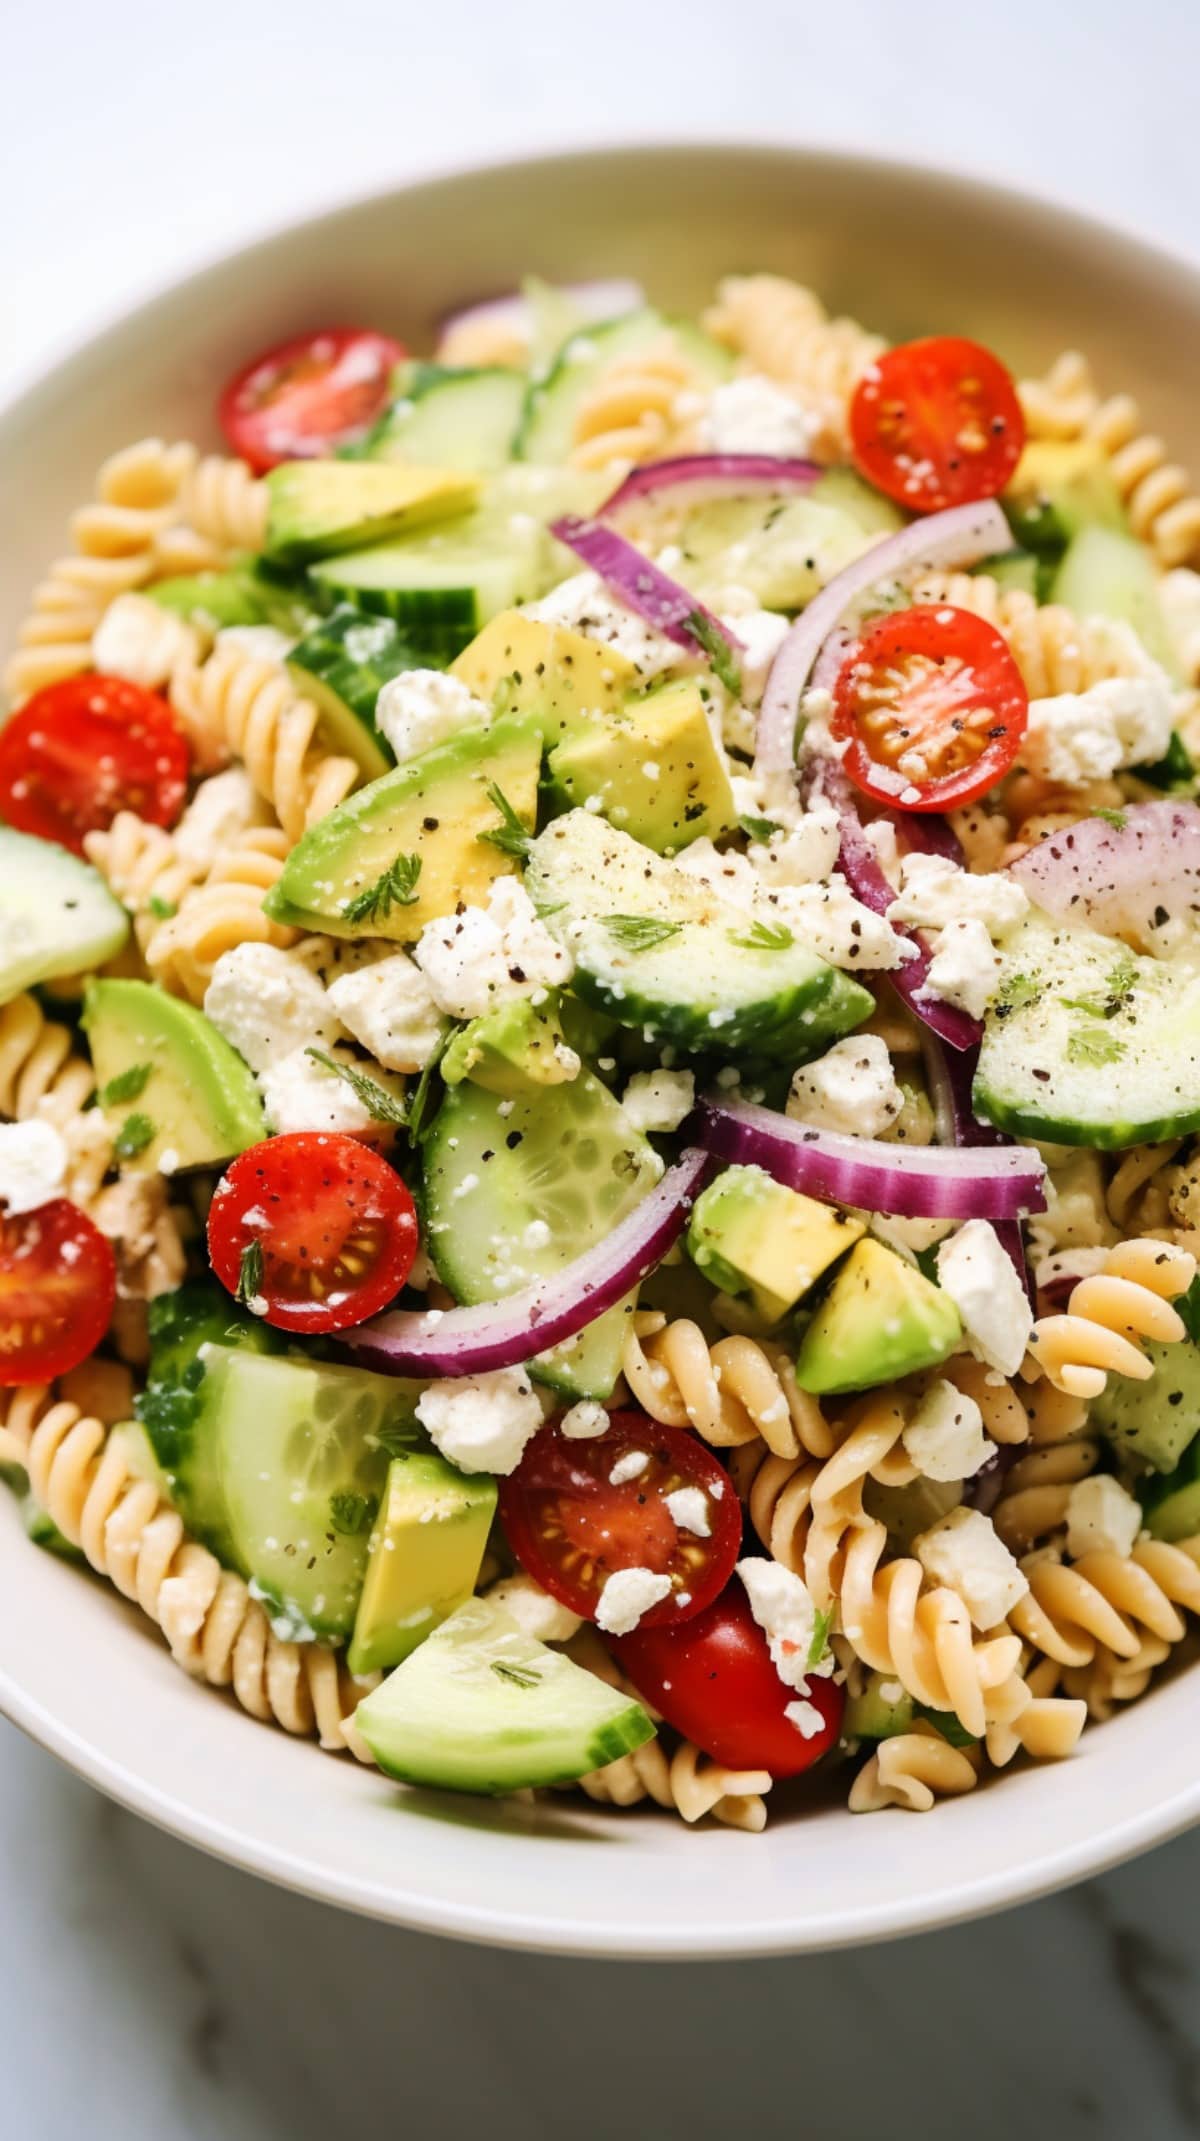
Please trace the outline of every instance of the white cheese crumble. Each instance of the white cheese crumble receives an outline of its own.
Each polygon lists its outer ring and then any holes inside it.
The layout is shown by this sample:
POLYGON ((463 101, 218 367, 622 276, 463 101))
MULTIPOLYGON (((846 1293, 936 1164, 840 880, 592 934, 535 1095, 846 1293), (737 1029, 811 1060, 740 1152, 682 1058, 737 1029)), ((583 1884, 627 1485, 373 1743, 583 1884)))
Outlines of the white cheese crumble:
POLYGON ((950 923, 936 934, 936 946, 920 995, 922 999, 933 997, 976 1018, 982 1018, 996 992, 1001 963, 985 925, 977 919, 967 918, 950 923))
POLYGON ((518 1573, 495 1582, 486 1593, 487 1598, 504 1609, 528 1637, 544 1643, 561 1643, 569 1641, 582 1625, 582 1618, 555 1599, 525 1573, 518 1573))
POLYGON ((763 775, 733 772, 730 781, 736 807, 741 817, 766 819, 780 829, 787 830, 797 826, 805 814, 794 773, 785 769, 763 775))
POLYGON ((607 1432, 609 1425, 609 1415, 604 1406, 597 1401, 579 1400, 564 1413, 559 1422, 559 1429, 562 1435, 568 1439, 588 1440, 596 1438, 607 1432))
POLYGON ((784 1706, 784 1716, 806 1740, 815 1737, 824 1729, 825 1719, 816 1705, 803 1697, 784 1706))
POLYGON ((11 1217, 35 1210, 62 1195, 68 1159, 67 1145, 58 1130, 48 1121, 35 1119, 0 1125, 0 1202, 6 1206, 11 1217))
POLYGON ((671 1589, 671 1579, 640 1566, 634 1566, 614 1572, 607 1578, 596 1603, 595 1620, 599 1628, 616 1636, 631 1633, 638 1625, 643 1615, 668 1596, 671 1589))
POLYGON ((569 981, 572 969, 571 959, 543 925, 520 881, 511 875, 495 880, 485 909, 467 905, 459 913, 437 918, 424 927, 413 954, 426 980, 434 1003, 446 1015, 469 1020, 506 1001, 569 981))
POLYGON ((609 1473, 609 1484, 614 1485, 622 1485, 630 1482, 639 1477, 649 1466, 649 1456, 643 1451, 632 1450, 626 1453, 615 1462, 609 1473))
POLYGON ((399 1072, 417 1072, 424 1068, 435 1054, 445 1027, 424 973, 405 952, 397 952, 370 964, 341 975, 328 986, 328 1002, 346 1029, 383 1067, 399 1072))
POLYGON ((1021 761, 1033 772, 1049 780, 1071 785, 1107 778, 1120 769, 1161 759, 1167 749, 1174 721, 1174 697, 1169 679, 1160 670, 1157 675, 1107 677, 1081 694, 1067 693, 1030 701, 1028 723, 1021 749, 1021 761))
POLYGON ((755 709, 761 701, 771 667, 791 627, 791 620, 785 615, 760 607, 753 596, 748 596, 746 608, 741 603, 742 590, 728 589, 723 592, 719 619, 740 643, 742 650, 740 660, 742 698, 755 709))
POLYGON ((283 663, 290 653, 296 641, 278 628, 265 624, 225 627, 216 634, 218 647, 231 646, 250 659, 267 663, 283 663))
POLYGON ((664 1504, 677 1528, 701 1538, 711 1537, 708 1497, 701 1488, 692 1486, 673 1490, 664 1497, 664 1504))
POLYGON ((1099 1474, 1072 1485, 1067 1502, 1067 1553, 1073 1561, 1091 1552, 1105 1552, 1124 1558, 1129 1556, 1144 1523, 1143 1511, 1137 1500, 1112 1476, 1099 1474))
POLYGON ((255 1072, 264 1072, 309 1043, 327 1048, 346 1035, 318 977, 300 960, 272 945, 244 942, 218 957, 203 1001, 206 1015, 255 1072))
POLYGON ((1011 1552, 1000 1539, 990 1518, 980 1511, 959 1506, 914 1540, 913 1551, 931 1581, 955 1591, 966 1606, 974 1625, 983 1632, 995 1628, 1029 1590, 1028 1581, 1011 1552))
POLYGON ((218 851, 249 829, 263 822, 265 813, 249 777, 241 766, 233 766, 201 782, 174 830, 173 839, 177 851, 183 859, 200 867, 210 866, 218 851))
POLYGON ((644 622, 638 615, 615 599, 597 573, 586 570, 570 577, 540 600, 524 606, 523 614, 549 625, 566 627, 610 646, 635 666, 644 682, 684 663, 687 655, 682 647, 644 622))
POLYGON ((1015 1375, 1023 1359, 1034 1319, 1023 1285, 992 1224, 981 1219, 971 1219, 938 1248, 937 1256, 937 1280, 959 1311, 972 1352, 990 1366, 1009 1376, 1015 1375))
POLYGON ((621 1103, 628 1121, 638 1132, 668 1134, 679 1128, 694 1107, 695 1077, 692 1071, 660 1071, 633 1074, 626 1087, 621 1103))
POLYGON ((809 454, 818 427, 804 408, 778 385, 762 375, 749 374, 720 383, 713 391, 699 426, 700 442, 707 451, 724 454, 756 454, 779 458, 803 458, 809 454))
POLYGON ((904 1449, 925 1478, 940 1482, 958 1482, 973 1477, 994 1453, 995 1446, 984 1433, 981 1409, 974 1399, 944 1378, 937 1379, 924 1391, 902 1435, 904 1449))
POLYGON ((468 728, 490 723, 490 708, 475 696, 461 680, 441 670, 413 669, 399 673, 383 685, 376 699, 375 722, 393 749, 398 765, 403 765, 468 728))
POLYGON ((809 1675, 823 1676, 830 1669, 823 1658, 819 1665, 808 1664, 817 1630, 815 1603, 802 1579, 776 1561, 751 1557, 738 1562, 735 1568, 746 1590, 753 1618, 767 1637, 771 1658, 780 1679, 800 1694, 807 1695, 809 1675))
POLYGON ((195 632, 184 617, 141 593, 125 593, 117 596, 105 611, 91 638, 91 667, 102 674, 119 676, 146 689, 159 690, 167 683, 178 663, 195 654, 198 642, 195 632))
POLYGON ((898 968, 915 955, 915 948, 897 934, 886 917, 878 914, 855 898, 845 878, 835 871, 825 884, 782 888, 772 896, 767 913, 791 927, 827 962, 848 971, 898 968))
POLYGON ((768 888, 806 886, 827 880, 835 869, 840 846, 839 824, 836 811, 825 802, 819 801, 798 816, 785 830, 772 834, 767 843, 753 842, 748 851, 750 863, 768 888))
POLYGON ((914 850, 900 858, 900 892, 887 910, 890 920, 933 931, 967 919, 980 922, 992 938, 1000 937, 1027 915, 1030 902, 1022 887, 1005 873, 972 873, 944 858, 914 850))
POLYGON ((789 1117, 817 1128, 852 1135, 878 1137, 893 1124, 901 1112, 905 1101, 895 1078, 886 1042, 879 1035, 853 1035, 835 1044, 821 1058, 800 1067, 793 1076, 785 1111, 789 1117))
POLYGON ((519 1463, 526 1445, 542 1424, 542 1406, 524 1368, 512 1367, 484 1373, 430 1383, 417 1401, 416 1414, 442 1456, 465 1471, 483 1471, 508 1476, 519 1463))
MULTIPOLYGON (((257 1079, 267 1118, 277 1135, 305 1132, 339 1133, 362 1136, 378 1133, 381 1127, 350 1084, 307 1054, 307 1044, 268 1064, 257 1079)), ((403 1091, 392 1076, 371 1067, 371 1079, 398 1101, 403 1091)), ((353 1058, 343 1047, 324 1050, 332 1059, 356 1067, 353 1058)))

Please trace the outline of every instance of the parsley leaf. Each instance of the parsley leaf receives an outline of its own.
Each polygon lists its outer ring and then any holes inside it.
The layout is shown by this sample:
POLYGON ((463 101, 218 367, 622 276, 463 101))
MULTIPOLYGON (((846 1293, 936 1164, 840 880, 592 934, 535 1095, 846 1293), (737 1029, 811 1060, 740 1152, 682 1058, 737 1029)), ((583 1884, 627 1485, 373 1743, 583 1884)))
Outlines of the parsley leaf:
POLYGON ((260 1296, 263 1276, 263 1254, 260 1240, 254 1239, 245 1244, 240 1255, 238 1282, 235 1291, 235 1299, 244 1305, 249 1305, 260 1296))
POLYGON ((148 911, 155 919, 166 920, 174 917, 178 911, 178 903, 155 894, 151 896, 148 902, 148 911))
POLYGON ((502 1660, 493 1660, 491 1666, 492 1671, 501 1679, 523 1688, 530 1688, 540 1684, 542 1677, 541 1673, 532 1667, 510 1663, 502 1660))
POLYGON ((1093 815, 1105 821, 1117 831, 1124 831, 1127 821, 1127 814, 1124 810, 1109 808, 1100 808, 1094 811, 1093 815))
POLYGON ((995 1008, 1002 1017, 1037 1000, 1039 992, 1036 978, 1018 971, 1007 976, 997 996, 995 1008))
POLYGON ((479 833, 476 839, 520 860, 525 858, 533 838, 496 782, 490 782, 486 791, 489 800, 500 814, 502 822, 499 827, 479 833))
POLYGON ((342 919, 351 923, 368 922, 385 919, 394 905, 407 906, 415 903, 418 897, 416 887, 422 871, 422 858, 418 855, 401 853, 374 883, 366 887, 351 899, 342 910, 342 919))
POLYGON ((1080 1011, 1091 1017, 1109 1019, 1117 1015, 1127 1002, 1136 985, 1137 971, 1135 962, 1131 954, 1125 952, 1117 961, 1107 978, 1103 994, 1093 994, 1075 998, 1064 997, 1060 1000, 1066 1008, 1080 1011))
POLYGON ((1067 1060, 1073 1063, 1096 1067, 1112 1063, 1120 1059, 1125 1054, 1125 1044, 1114 1034, 1101 1027, 1084 1029, 1073 1034, 1068 1039, 1066 1049, 1067 1060))
POLYGON ((604 918, 605 928, 620 946, 635 953, 654 949, 681 931, 683 924, 650 917, 616 914, 604 918))
POLYGON ((816 1610, 814 1617, 814 1627, 806 1662, 807 1668, 813 1668, 823 1659, 829 1646, 829 1635, 833 1619, 833 1608, 826 1610, 816 1610))
POLYGON ((128 1115, 114 1141, 114 1152, 117 1158, 122 1160, 134 1157, 148 1146, 156 1136, 156 1127, 149 1117, 142 1113, 135 1113, 128 1115))
POLYGON ((137 1099, 142 1093, 152 1073, 153 1066, 149 1063, 134 1064, 108 1081, 100 1091, 98 1098, 101 1105, 117 1104, 137 1099))
POLYGON ((729 941, 735 945, 752 950, 787 950, 794 942, 793 932, 785 925, 770 923, 763 919, 757 919, 745 934, 730 934, 729 941))
POLYGON ((707 656, 718 679, 733 696, 740 696, 742 684, 741 672, 732 641, 716 619, 699 609, 695 609, 684 620, 684 627, 697 645, 707 656))
POLYGON ((739 827, 751 841, 765 843, 777 832, 781 830, 777 822, 761 816, 743 814, 739 819, 739 827))
POLYGON ((374 1121, 400 1127, 407 1126, 408 1113, 403 1101, 394 1096, 375 1080, 352 1065, 339 1061, 316 1047, 310 1045, 305 1051, 307 1056, 348 1084, 374 1121))
POLYGON ((372 1521, 379 1505, 375 1497, 362 1495, 351 1491, 335 1493, 330 1499, 330 1520, 335 1531, 345 1536, 356 1536, 366 1530, 372 1521))

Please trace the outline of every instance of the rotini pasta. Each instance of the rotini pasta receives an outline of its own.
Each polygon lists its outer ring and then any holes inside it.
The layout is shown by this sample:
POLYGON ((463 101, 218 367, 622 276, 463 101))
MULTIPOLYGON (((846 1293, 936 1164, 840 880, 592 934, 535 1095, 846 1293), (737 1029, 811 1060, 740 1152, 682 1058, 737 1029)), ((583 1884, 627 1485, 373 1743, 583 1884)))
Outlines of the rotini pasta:
POLYGON ((310 825, 340 803, 359 780, 358 769, 351 759, 322 751, 319 739, 320 718, 315 703, 297 693, 282 663, 264 658, 233 641, 220 638, 212 654, 200 665, 179 670, 171 682, 170 701, 194 733, 222 752, 233 751, 241 758, 259 794, 269 803, 292 843, 310 825))
POLYGON ((1066 1313, 1041 1318, 1034 1326, 1029 1349, 1033 1364, 1058 1388, 1076 1397, 1093 1398, 1103 1390, 1109 1372, 1145 1380, 1152 1366, 1136 1342, 1139 1337, 1174 1343, 1186 1336, 1186 1327, 1170 1300, 1186 1291, 1196 1273, 1196 1259, 1187 1252, 1157 1241, 1129 1241, 1108 1251, 1102 1273, 1081 1281, 1072 1291, 1066 1313))
POLYGON ((262 900, 281 874, 291 843, 280 828, 248 828, 231 847, 218 852, 200 883, 183 888, 175 913, 160 922, 145 946, 150 973, 167 989, 201 1004, 218 957, 242 943, 255 942, 286 949, 296 941, 297 930, 271 920, 263 911, 262 900))
POLYGON ((858 1773, 851 1788, 848 1803, 851 1812, 864 1813, 896 1806, 919 1812, 931 1809, 937 1799, 972 1791, 978 1780, 977 1766, 965 1751, 953 1747, 932 1727, 919 1724, 909 1732, 886 1738, 858 1773))
POLYGON ((749 366, 794 392, 818 427, 812 448, 816 453, 832 459, 846 452, 848 407, 856 383, 887 345, 849 318, 831 319, 813 292, 781 276, 762 274, 728 278, 720 285, 716 305, 704 316, 707 330, 739 354, 749 366))
POLYGON ((572 463, 579 468, 595 469, 654 460, 685 450, 694 437, 696 421, 705 401, 704 386, 696 367, 687 359, 673 335, 667 333, 647 350, 613 360, 580 404, 576 419, 572 463))
POLYGON ((1135 534, 1150 546, 1164 567, 1178 567, 1192 562, 1200 550, 1200 505, 1185 471, 1170 461, 1162 440, 1144 430, 1138 402, 1126 394, 1101 399, 1085 359, 1073 350, 1060 356, 1042 381, 1022 382, 1021 397, 1031 437, 1092 440, 1104 452, 1135 534))
POLYGON ((219 455, 200 457, 185 479, 180 492, 180 516, 199 535, 226 551, 256 551, 262 549, 266 534, 269 487, 242 460, 219 455))

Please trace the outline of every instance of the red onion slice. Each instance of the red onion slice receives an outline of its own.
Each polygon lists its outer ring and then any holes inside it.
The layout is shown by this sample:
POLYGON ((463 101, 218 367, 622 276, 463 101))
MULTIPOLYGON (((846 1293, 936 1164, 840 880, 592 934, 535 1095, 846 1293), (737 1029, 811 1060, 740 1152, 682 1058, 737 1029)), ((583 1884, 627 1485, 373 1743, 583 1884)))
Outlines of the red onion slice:
POLYGON ((709 1097, 699 1103, 695 1133, 710 1152, 726 1162, 757 1165, 787 1186, 822 1200, 899 1217, 1006 1220, 1044 1207, 1044 1166, 1037 1153, 1016 1145, 998 1149, 910 1148, 818 1129, 764 1107, 709 1097))
POLYGON ((706 655, 720 681, 736 694, 740 688, 739 657, 743 650, 733 634, 685 588, 665 574, 632 543, 599 520, 566 515, 551 523, 551 533, 585 562, 637 615, 679 644, 706 655))
MULTIPOLYGON (((972 1105, 972 1088, 978 1057, 978 1049, 949 1055, 936 1035, 927 1032, 922 1039, 927 1076, 938 1122, 939 1137, 963 1150, 1014 1148, 1012 1140, 994 1126, 977 1120, 972 1105)), ((1016 1218, 995 1222, 995 1231, 1015 1269, 1032 1307, 1036 1307, 1035 1294, 1020 1226, 1016 1218)))
POLYGON ((641 1203, 601 1242, 558 1272, 497 1302, 439 1312, 394 1311, 341 1335, 341 1340, 371 1366, 396 1375, 454 1378, 516 1365, 575 1335, 649 1275, 686 1226, 691 1206, 711 1167, 710 1155, 699 1147, 690 1147, 641 1203))
MULTIPOLYGON (((763 775, 789 769, 796 757, 795 732, 801 698, 827 639, 839 628, 850 605, 862 594, 882 582, 919 569, 965 567, 1012 544, 1003 510, 991 499, 927 516, 871 547, 833 579, 802 613, 779 649, 768 680, 758 724, 756 771, 763 775)), ((826 680, 827 663, 821 670, 822 683, 826 680)))
POLYGON ((633 470, 598 511, 598 519, 611 519, 637 500, 668 497, 671 493, 703 492, 706 498, 737 496, 755 492, 806 491, 825 473, 818 464, 802 459, 746 454, 712 454, 679 456, 644 465, 633 470))
MULTIPOLYGON (((614 278, 556 286, 556 293, 569 300, 581 322, 595 324, 615 319, 642 306, 646 300, 641 286, 631 280, 614 278)), ((532 313, 529 299, 521 292, 511 292, 494 298, 480 301, 446 315, 441 322, 440 332, 443 336, 463 326, 487 326, 511 332, 516 339, 529 339, 532 326, 532 313)))
POLYGON ((1094 817, 1046 836, 1010 866, 1010 871, 1036 905, 1057 920, 1088 925, 1108 934, 1133 935, 1146 945, 1168 919, 1200 923, 1200 808, 1195 803, 1162 801, 1133 806, 1116 815, 1120 822, 1094 817))

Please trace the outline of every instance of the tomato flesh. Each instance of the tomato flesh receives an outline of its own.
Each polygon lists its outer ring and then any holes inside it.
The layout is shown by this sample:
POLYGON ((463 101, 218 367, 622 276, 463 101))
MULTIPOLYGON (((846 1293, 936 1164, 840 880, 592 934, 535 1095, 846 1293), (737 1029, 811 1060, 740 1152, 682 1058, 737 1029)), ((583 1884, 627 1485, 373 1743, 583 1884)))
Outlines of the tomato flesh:
POLYGON ((829 1677, 807 1676, 807 1695, 782 1682, 771 1659, 766 1638, 755 1622, 741 1582, 735 1579, 706 1610, 687 1622, 672 1626, 641 1626, 630 1635, 611 1640, 610 1649, 636 1689, 677 1730, 715 1760, 737 1770, 764 1769, 777 1779, 805 1772, 837 1741, 844 1705, 844 1690, 829 1677), (807 1737, 786 1714, 786 1708, 802 1699, 820 1713, 821 1726, 807 1737))
POLYGON ((833 737, 847 746, 842 764, 863 794, 900 810, 942 811, 962 805, 991 789, 1012 766, 1028 722, 1028 695, 1015 660, 1002 636, 981 618, 948 605, 917 605, 884 617, 867 630, 843 664, 834 686, 833 737))
POLYGON ((934 336, 902 344, 884 353, 858 382, 851 404, 850 429, 854 462, 871 483, 911 511, 926 513, 995 496, 1005 487, 1017 465, 1025 441, 1024 419, 1011 374, 988 349, 964 337, 934 336))
POLYGON ((418 1230, 412 1197, 403 1181, 377 1151, 344 1134, 298 1133, 271 1138, 245 1151, 233 1162, 218 1185, 209 1211, 208 1238, 212 1267, 223 1285, 279 1328, 312 1333, 340 1330, 361 1322, 387 1305, 407 1280, 417 1250, 418 1230))
POLYGON ((640 1567, 671 1578, 671 1593, 644 1614, 642 1626, 674 1624, 700 1612, 724 1586, 737 1558, 741 1537, 740 1506, 724 1471, 710 1451, 690 1432, 660 1425, 634 1409, 611 1413, 608 1431, 590 1440, 567 1439, 557 1422, 548 1423, 530 1442, 516 1471, 500 1485, 500 1512, 509 1541, 520 1563, 555 1599, 592 1621, 607 1578, 621 1570, 640 1567), (678 1523, 665 1498, 690 1487, 703 1494, 707 1537, 678 1523), (640 1468, 624 1460, 645 1457, 640 1468))
POLYGON ((189 745, 164 698, 120 677, 87 673, 52 684, 33 696, 0 730, 0 817, 18 830, 57 842, 82 856, 85 833, 108 828, 120 810, 131 810, 144 820, 163 827, 175 823, 185 799, 189 766, 189 745))
POLYGON ((260 474, 288 459, 322 457, 362 437, 381 414, 390 397, 393 368, 406 357, 402 344, 371 330, 330 329, 295 338, 256 357, 224 389, 217 408, 222 429, 234 450, 260 474))
POLYGON ((85 1213, 65 1198, 57 1198, 30 1212, 14 1215, 0 1212, 0 1387, 43 1382, 73 1369, 92 1352, 107 1330, 117 1290, 113 1247, 85 1213))

